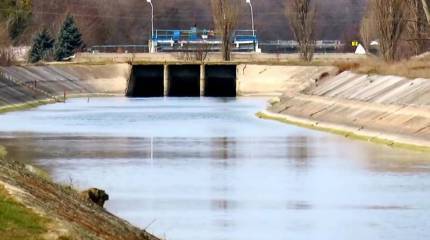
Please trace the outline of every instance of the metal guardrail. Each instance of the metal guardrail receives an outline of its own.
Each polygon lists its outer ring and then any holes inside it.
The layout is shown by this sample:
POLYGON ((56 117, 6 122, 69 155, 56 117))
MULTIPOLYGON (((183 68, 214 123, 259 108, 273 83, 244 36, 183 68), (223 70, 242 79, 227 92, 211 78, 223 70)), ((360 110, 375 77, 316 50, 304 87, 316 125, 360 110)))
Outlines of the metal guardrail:
POLYGON ((150 51, 148 45, 96 45, 88 48, 87 51, 93 53, 101 53, 99 52, 108 53, 139 53, 146 52, 150 51))
MULTIPOLYGON (((157 44, 157 50, 166 52, 179 51, 194 51, 204 48, 208 51, 213 52, 221 49, 221 40, 207 30, 201 30, 194 32, 191 30, 184 30, 178 33, 173 33, 178 30, 157 30, 154 39, 158 39, 157 44), (205 33, 207 36, 202 37, 205 33)), ((273 53, 298 52, 298 45, 297 41, 291 40, 282 40, 259 42, 257 36, 252 30, 237 30, 234 36, 233 43, 235 46, 234 51, 251 51, 255 50, 255 44, 262 48, 263 52, 273 53)), ((149 52, 149 45, 97 45, 88 48, 88 52, 97 53, 138 53, 149 52)), ((335 52, 341 50, 346 45, 339 40, 317 40, 315 43, 316 52, 335 52)))
MULTIPOLYGON (((272 53, 292 53, 298 51, 299 45, 297 41, 293 40, 279 40, 275 41, 261 42, 260 45, 263 52, 272 53)), ((343 49, 345 45, 342 41, 338 40, 317 40, 315 43, 315 51, 324 53, 331 52, 337 52, 343 49)))
MULTIPOLYGON (((178 51, 198 49, 203 45, 209 45, 210 50, 219 49, 222 42, 221 37, 215 31, 211 30, 193 28, 189 30, 158 29, 154 31, 152 42, 158 51, 178 51)), ((235 46, 237 51, 241 50, 246 51, 255 50, 256 46, 258 46, 258 39, 255 31, 251 30, 236 30, 233 36, 232 42, 235 46)))

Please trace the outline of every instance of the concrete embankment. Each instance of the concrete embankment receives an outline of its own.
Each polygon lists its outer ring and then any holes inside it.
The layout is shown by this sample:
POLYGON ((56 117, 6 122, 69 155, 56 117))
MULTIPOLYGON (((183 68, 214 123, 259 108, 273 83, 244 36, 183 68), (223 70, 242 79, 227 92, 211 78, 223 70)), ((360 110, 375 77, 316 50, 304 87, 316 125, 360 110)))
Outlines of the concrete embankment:
POLYGON ((303 91, 314 86, 317 80, 328 76, 336 75, 337 71, 337 68, 328 66, 284 66, 268 65, 246 64, 241 64, 237 66, 237 91, 239 96, 256 96, 260 95, 269 96, 279 96, 286 92, 298 92, 303 91))
POLYGON ((265 112, 261 113, 260 116, 333 132, 347 136, 394 146, 408 147, 426 150, 430 149, 430 81, 426 79, 410 79, 393 76, 376 76, 362 75, 349 72, 344 72, 334 77, 321 79, 313 87, 300 92, 287 92, 265 112))
MULTIPOLYGON (((60 64, 44 66, 24 66, 0 67, 0 111, 14 110, 26 107, 31 107, 50 102, 61 101, 65 92, 67 97, 83 95, 84 96, 97 94, 105 95, 114 94, 123 96, 129 87, 128 82, 132 69, 131 65, 125 63, 123 64, 89 65, 81 64, 60 64)), ((286 91, 297 91, 305 89, 313 85, 316 80, 326 75, 333 75, 338 69, 325 66, 318 67, 310 66, 285 66, 250 64, 238 64, 236 70, 236 92, 238 96, 263 95, 267 96, 280 95, 286 91)), ((150 89, 150 81, 141 83, 142 87, 150 89)), ((161 76, 161 84, 163 84, 163 76, 161 76)), ((156 66, 165 67, 161 64, 156 66)), ((193 86, 182 86, 185 88, 193 86)))
POLYGON ((0 67, 0 111, 13 110, 17 108, 30 107, 43 103, 52 102, 61 99, 65 93, 69 96, 77 95, 102 94, 124 94, 129 76, 131 67, 127 64, 89 65, 84 65, 66 64, 68 65, 24 66, 0 67))

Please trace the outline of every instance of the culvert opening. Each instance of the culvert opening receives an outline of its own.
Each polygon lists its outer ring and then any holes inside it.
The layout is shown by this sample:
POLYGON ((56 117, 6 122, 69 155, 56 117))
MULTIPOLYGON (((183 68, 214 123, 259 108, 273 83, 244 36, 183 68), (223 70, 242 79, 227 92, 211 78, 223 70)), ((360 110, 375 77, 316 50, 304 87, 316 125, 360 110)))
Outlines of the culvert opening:
POLYGON ((193 97, 200 96, 200 65, 170 65, 169 68, 169 96, 180 97, 193 97))
POLYGON ((205 96, 214 97, 236 97, 237 94, 236 89, 236 65, 205 65, 205 80, 206 78, 205 87, 205 96))
POLYGON ((125 94, 129 97, 160 97, 164 95, 164 81, 163 83, 164 75, 164 65, 137 65, 132 67, 132 70, 128 85, 127 94, 125 94))

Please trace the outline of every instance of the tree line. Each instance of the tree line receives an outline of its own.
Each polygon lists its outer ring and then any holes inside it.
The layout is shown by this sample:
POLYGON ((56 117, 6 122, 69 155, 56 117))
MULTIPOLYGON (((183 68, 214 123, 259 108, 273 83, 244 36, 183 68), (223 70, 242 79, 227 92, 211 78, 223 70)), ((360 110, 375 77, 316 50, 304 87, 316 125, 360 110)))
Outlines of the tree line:
MULTIPOLYGON (((347 2, 349 7, 348 13, 355 18, 360 15, 361 20, 352 21, 348 18, 349 27, 342 30, 346 40, 360 38, 362 45, 369 50, 371 42, 377 40, 382 58, 387 61, 392 61, 424 52, 428 48, 430 17, 430 0, 277 0, 265 1, 267 5, 278 4, 273 11, 283 11, 285 18, 283 22, 283 32, 289 32, 297 40, 301 57, 308 62, 312 60, 317 37, 321 38, 321 31, 326 30, 323 26, 331 24, 331 28, 337 29, 338 25, 334 21, 342 22, 346 19, 333 19, 324 11, 324 7, 347 2), (365 10, 363 14, 353 13, 361 8, 365 10)), ((66 37, 60 37, 67 19, 73 16, 74 31, 79 32, 79 45, 75 50, 83 47, 83 41, 93 44, 104 43, 113 37, 122 37, 130 44, 146 43, 142 33, 150 33, 141 23, 143 18, 140 9, 148 9, 145 2, 136 0, 120 1, 105 0, 112 4, 100 4, 100 0, 66 0, 62 1, 52 0, 0 0, 0 46, 17 45, 21 42, 27 42, 36 33, 32 50, 36 57, 32 60, 60 59, 68 56, 71 51, 60 51, 60 46, 66 37), (58 32, 55 42, 50 34, 58 32), (139 40, 133 39, 137 35, 139 40), (130 24, 121 24, 125 21, 130 24), (48 47, 48 50, 39 50, 48 47), (57 29, 62 29, 59 33, 57 29)), ((203 1, 196 1, 180 0, 194 4, 185 24, 190 24, 190 19, 214 26, 223 41, 222 51, 224 59, 228 60, 230 56, 233 31, 246 23, 245 1, 237 0, 208 0, 211 12, 200 15, 207 3, 203 1)), ((159 8, 158 14, 174 20, 170 25, 184 25, 183 19, 170 16, 178 16, 178 6, 170 1, 160 0, 156 2, 163 6, 159 8)), ((274 31, 270 24, 278 21, 276 17, 267 18, 264 25, 256 21, 257 29, 274 31)), ((257 20, 260 15, 256 12, 257 20)))
MULTIPOLYGON (((385 61, 390 62, 415 55, 419 55, 428 49, 430 37, 430 7, 430 0, 368 0, 366 12, 361 22, 360 31, 361 43, 368 52, 375 41, 379 47, 379 51, 381 56, 385 61)), ((302 58, 307 61, 311 61, 313 55, 315 38, 314 34, 315 30, 315 17, 317 10, 314 0, 289 0, 286 14, 290 20, 290 26, 299 45, 299 50, 302 58)))
POLYGON ((48 29, 44 28, 38 33, 34 39, 29 55, 29 63, 36 63, 40 61, 51 61, 53 60, 58 61, 62 61, 70 57, 80 50, 86 47, 82 40, 82 35, 79 30, 77 26, 73 17, 69 15, 65 19, 60 31, 59 32, 56 40, 52 37, 48 29))

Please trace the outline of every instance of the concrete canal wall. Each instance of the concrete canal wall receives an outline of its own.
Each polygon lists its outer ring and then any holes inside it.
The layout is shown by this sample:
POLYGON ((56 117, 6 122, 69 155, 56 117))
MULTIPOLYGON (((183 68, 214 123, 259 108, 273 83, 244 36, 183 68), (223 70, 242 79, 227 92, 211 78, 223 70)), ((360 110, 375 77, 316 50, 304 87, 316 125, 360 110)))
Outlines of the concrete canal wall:
POLYGON ((334 77, 324 79, 312 88, 299 92, 285 92, 283 96, 269 108, 268 112, 262 113, 260 116, 295 123, 309 127, 322 129, 370 141, 381 142, 391 145, 407 145, 411 147, 426 148, 430 147, 430 79, 410 79, 394 76, 376 76, 362 75, 349 72, 344 72, 334 77))
POLYGON ((65 91, 68 96, 79 94, 124 94, 131 67, 127 64, 91 65, 73 65, 24 66, 0 67, 0 108, 13 105, 29 103, 35 103, 39 101, 52 100, 55 98, 64 96, 65 91))
POLYGON ((338 69, 334 67, 306 66, 282 66, 258 64, 219 65, 215 64, 202 65, 196 64, 166 64, 138 65, 120 64, 90 65, 69 64, 64 65, 0 67, 0 112, 15 109, 22 105, 34 105, 60 99, 66 91, 68 95, 111 94, 134 96, 195 96, 230 96, 235 94, 239 96, 259 95, 272 96, 281 96, 279 101, 273 104, 265 115, 276 114, 268 117, 278 118, 303 124, 310 127, 340 130, 347 135, 352 134, 373 141, 383 141, 393 145, 406 142, 418 146, 430 146, 430 81, 426 79, 410 79, 394 76, 370 76, 345 72, 338 74, 338 69))
POLYGON ((132 97, 188 96, 209 96, 214 97, 260 95, 272 96, 281 94, 285 91, 299 91, 310 86, 323 76, 336 73, 336 68, 330 67, 290 66, 277 66, 250 64, 210 64, 206 65, 194 64, 144 64, 132 66, 128 64, 87 65, 70 64, 62 65, 0 67, 0 108, 12 105, 57 99, 62 99, 65 92, 67 96, 95 94, 109 94, 126 95, 132 97))
POLYGON ((248 96, 256 95, 275 96, 279 96, 286 92, 290 92, 294 93, 299 92, 314 86, 316 82, 323 78, 336 75, 338 71, 336 67, 324 66, 286 66, 266 65, 244 64, 240 64, 237 68, 237 76, 238 94, 248 96))
POLYGON ((150 97, 173 96, 199 96, 222 97, 247 96, 263 95, 266 96, 278 96, 287 91, 295 92, 306 89, 314 84, 318 80, 325 76, 335 75, 338 69, 334 67, 302 66, 284 66, 249 64, 206 64, 202 65, 194 64, 165 64, 163 65, 151 64, 149 65, 133 65, 131 77, 127 88, 126 95, 132 97, 150 97))

